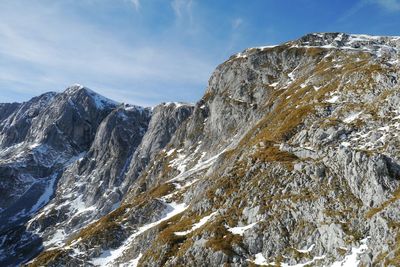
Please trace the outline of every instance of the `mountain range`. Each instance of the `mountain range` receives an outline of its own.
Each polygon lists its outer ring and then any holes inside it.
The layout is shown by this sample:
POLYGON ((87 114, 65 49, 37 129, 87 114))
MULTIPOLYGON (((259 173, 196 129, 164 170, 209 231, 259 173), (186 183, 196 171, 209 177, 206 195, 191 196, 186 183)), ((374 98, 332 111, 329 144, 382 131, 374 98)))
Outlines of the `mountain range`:
POLYGON ((335 266, 400 266, 400 85, 400 37, 358 35, 341 33, 313 33, 279 45, 250 48, 232 56, 216 68, 209 80, 204 96, 196 103, 164 103, 148 108, 112 101, 81 85, 74 85, 59 93, 46 93, 23 103, 0 103, 0 208, 0 266, 335 266))

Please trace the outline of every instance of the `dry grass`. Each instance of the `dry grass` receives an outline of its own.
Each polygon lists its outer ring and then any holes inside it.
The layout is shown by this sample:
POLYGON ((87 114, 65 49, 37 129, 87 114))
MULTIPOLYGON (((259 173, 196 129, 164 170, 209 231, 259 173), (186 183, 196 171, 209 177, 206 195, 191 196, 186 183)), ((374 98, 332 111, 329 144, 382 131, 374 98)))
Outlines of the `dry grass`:
POLYGON ((393 196, 389 199, 384 202, 378 207, 373 208, 368 211, 365 216, 368 219, 372 218, 374 215, 380 212, 396 201, 400 200, 400 186, 393 194, 393 196))

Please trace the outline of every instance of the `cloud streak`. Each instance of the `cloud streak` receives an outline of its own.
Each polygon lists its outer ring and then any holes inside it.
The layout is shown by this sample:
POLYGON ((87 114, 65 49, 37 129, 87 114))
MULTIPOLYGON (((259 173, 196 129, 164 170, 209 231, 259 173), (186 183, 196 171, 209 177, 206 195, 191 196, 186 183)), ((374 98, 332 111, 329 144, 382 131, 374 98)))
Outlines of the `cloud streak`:
POLYGON ((171 3, 171 5, 177 17, 180 18, 186 15, 191 16, 192 12, 193 1, 191 0, 173 0, 171 3))
POLYGON ((232 22, 232 28, 234 29, 238 29, 241 25, 242 27, 242 25, 244 21, 243 19, 239 17, 240 18, 235 18, 232 22))
POLYGON ((140 6, 140 0, 131 0, 131 1, 134 6, 137 12, 139 10, 140 6))
POLYGON ((400 0, 371 0, 371 2, 377 4, 381 7, 390 12, 395 12, 400 11, 400 0))

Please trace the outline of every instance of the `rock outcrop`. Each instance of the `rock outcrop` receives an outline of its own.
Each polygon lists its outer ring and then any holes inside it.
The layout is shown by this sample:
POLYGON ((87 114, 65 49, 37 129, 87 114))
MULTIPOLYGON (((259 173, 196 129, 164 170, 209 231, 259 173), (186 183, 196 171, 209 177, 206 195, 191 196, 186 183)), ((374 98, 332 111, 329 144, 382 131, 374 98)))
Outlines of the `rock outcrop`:
POLYGON ((54 188, 50 196, 27 215, 16 217, 10 209, 25 197, 23 190, 8 201, 2 201, 2 219, 7 227, 1 229, 0 263, 5 266, 28 261, 31 266, 250 266, 259 265, 298 266, 398 266, 400 262, 400 138, 400 88, 398 82, 400 71, 400 37, 384 37, 335 33, 316 33, 273 47, 250 48, 233 56, 219 66, 212 75, 204 97, 195 105, 168 103, 149 109, 110 102, 83 87, 72 87, 62 94, 47 94, 23 104, 1 104, 0 152, 1 190, 12 193, 14 180, 35 183, 41 177, 46 177, 47 188, 54 188), (24 164, 16 165, 6 160, 11 157, 24 159, 24 164), (17 128, 24 129, 19 136, 14 133, 17 128), (32 178, 22 180, 22 174, 29 174, 32 178), (25 121, 20 119, 29 113, 30 117, 25 121), (44 169, 35 174, 39 165, 44 169), (58 128, 62 134, 52 134, 58 128))

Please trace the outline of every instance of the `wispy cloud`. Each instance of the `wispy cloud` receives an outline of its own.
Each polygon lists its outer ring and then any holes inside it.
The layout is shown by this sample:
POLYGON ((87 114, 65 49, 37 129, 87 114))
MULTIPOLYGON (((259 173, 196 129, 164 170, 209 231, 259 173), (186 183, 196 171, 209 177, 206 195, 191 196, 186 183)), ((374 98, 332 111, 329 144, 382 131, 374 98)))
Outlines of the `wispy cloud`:
POLYGON ((243 24, 244 20, 241 18, 239 17, 232 20, 232 27, 233 29, 237 29, 243 24))
POLYGON ((352 18, 357 15, 357 13, 361 12, 361 10, 367 7, 372 5, 380 7, 383 11, 391 13, 400 11, 400 0, 360 0, 357 2, 341 16, 338 19, 339 22, 342 22, 352 18))
POLYGON ((140 0, 130 0, 134 6, 137 12, 139 10, 140 6, 140 0))
POLYGON ((370 0, 370 2, 377 4, 381 7, 390 12, 393 12, 400 11, 400 0, 370 0))
POLYGON ((187 16, 190 18, 192 18, 192 14, 193 0, 173 0, 171 3, 171 5, 174 11, 177 18, 181 18, 187 16))

